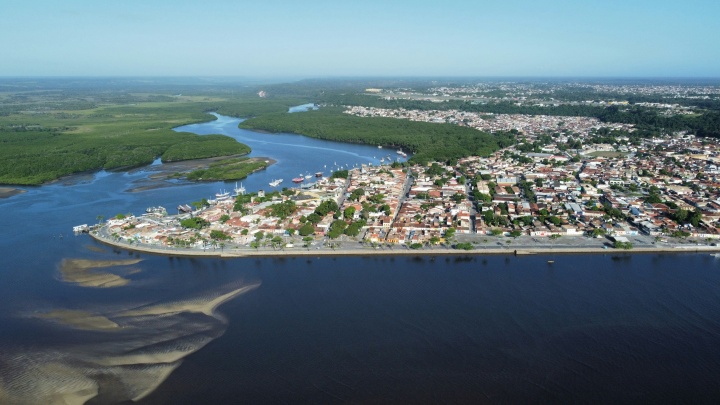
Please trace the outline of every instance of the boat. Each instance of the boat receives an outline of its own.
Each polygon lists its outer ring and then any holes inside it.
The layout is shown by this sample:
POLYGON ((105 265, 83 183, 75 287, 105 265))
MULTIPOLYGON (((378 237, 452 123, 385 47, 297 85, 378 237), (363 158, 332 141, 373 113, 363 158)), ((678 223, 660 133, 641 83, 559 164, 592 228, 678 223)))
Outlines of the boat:
POLYGON ((279 184, 283 182, 283 179, 275 179, 268 184, 273 187, 277 187, 279 184))
POLYGON ((305 177, 305 179, 310 179, 312 176, 310 174, 306 174, 305 177))
POLYGON ((320 178, 323 176, 323 172, 316 172, 315 175, 315 177, 320 178))
POLYGON ((241 182, 240 186, 239 188, 236 182, 234 190, 234 197, 236 197, 240 195, 244 195, 244 194, 246 190, 242 184, 241 182))
POLYGON ((554 262, 554 260, 548 260, 547 263, 549 264, 553 264, 554 262))
POLYGON ((215 194, 216 198, 217 201, 221 201, 226 200, 230 198, 230 193, 224 190, 221 190, 221 191, 215 194))
POLYGON ((304 178, 302 177, 297 177, 292 179, 292 181, 295 183, 300 183, 304 181, 304 178))
POLYGON ((156 206, 158 207, 150 207, 146 208, 146 213, 151 214, 156 214, 163 215, 163 216, 167 214, 167 212, 165 208, 161 206, 156 206))
POLYGON ((73 228, 73 232, 76 233, 87 233, 89 230, 89 226, 86 224, 81 224, 83 225, 74 226, 73 228))

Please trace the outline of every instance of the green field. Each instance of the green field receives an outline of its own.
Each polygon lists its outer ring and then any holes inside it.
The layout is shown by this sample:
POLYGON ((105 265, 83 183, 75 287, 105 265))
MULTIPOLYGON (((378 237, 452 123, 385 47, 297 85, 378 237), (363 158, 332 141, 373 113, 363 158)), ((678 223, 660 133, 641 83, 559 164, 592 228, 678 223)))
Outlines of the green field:
POLYGON ((230 95, 226 93, 177 96, 154 93, 132 93, 95 88, 89 89, 54 89, 38 91, 17 91, 0 93, 0 184, 37 185, 74 173, 104 169, 117 170, 149 164, 159 156, 165 161, 171 161, 248 154, 251 148, 223 135, 205 136, 174 132, 173 127, 216 119, 207 112, 214 111, 226 115, 244 117, 284 111, 290 106, 303 103, 307 100, 294 98, 262 99, 253 94, 230 95))

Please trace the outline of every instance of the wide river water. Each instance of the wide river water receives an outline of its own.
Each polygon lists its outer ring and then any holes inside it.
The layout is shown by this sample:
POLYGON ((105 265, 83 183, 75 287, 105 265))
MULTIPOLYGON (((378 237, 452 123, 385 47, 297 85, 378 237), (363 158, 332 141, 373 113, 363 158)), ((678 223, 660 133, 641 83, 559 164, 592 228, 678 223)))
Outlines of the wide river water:
MULTIPOLYGON (((398 257, 344 257, 215 259, 164 257, 107 247, 84 235, 72 236, 72 226, 121 213, 142 213, 147 206, 163 205, 170 209, 233 187, 234 183, 182 184, 136 192, 129 191, 144 183, 150 169, 125 173, 102 172, 74 177, 0 201, 0 254, 0 403, 122 403, 133 399, 143 404, 253 403, 476 403, 661 402, 718 403, 720 392, 720 260, 708 254, 556 255, 551 265, 546 256, 398 257)), ((201 134, 224 133, 253 147, 252 156, 268 156, 279 163, 242 181, 247 190, 269 189, 268 181, 349 165, 373 163, 394 151, 368 146, 340 144, 287 134, 261 134, 236 128, 240 120, 219 115, 216 121, 177 128, 201 134)))

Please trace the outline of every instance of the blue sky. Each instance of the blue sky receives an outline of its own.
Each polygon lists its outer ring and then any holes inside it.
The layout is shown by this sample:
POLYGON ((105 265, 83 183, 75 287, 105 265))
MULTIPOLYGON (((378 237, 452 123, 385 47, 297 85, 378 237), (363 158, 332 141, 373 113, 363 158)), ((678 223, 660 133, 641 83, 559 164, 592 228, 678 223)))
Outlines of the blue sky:
POLYGON ((720 77, 720 4, 717 0, 533 1, 520 0, 356 1, 187 1, 181 0, 67 1, 0 0, 0 76, 296 76, 300 77, 345 76, 671 76, 720 77))

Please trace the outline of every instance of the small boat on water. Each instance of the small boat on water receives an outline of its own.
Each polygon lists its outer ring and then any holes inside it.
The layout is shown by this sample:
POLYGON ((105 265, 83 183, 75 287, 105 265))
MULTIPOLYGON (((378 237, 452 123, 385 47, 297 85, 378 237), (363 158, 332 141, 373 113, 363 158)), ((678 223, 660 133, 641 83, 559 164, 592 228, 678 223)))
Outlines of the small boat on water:
POLYGON ((304 179, 303 177, 297 177, 292 179, 292 181, 295 183, 301 183, 305 180, 304 179))
POLYGON ((283 182, 283 179, 275 179, 268 184, 273 187, 277 187, 279 185, 283 182))
POLYGON ((323 172, 316 172, 315 175, 315 177, 319 178, 323 176, 323 172))
POLYGON ((553 264, 554 262, 554 260, 548 260, 547 263, 549 264, 553 264))

